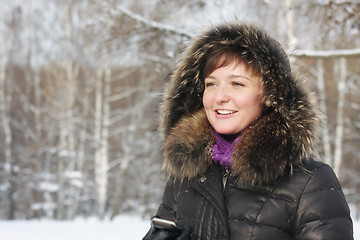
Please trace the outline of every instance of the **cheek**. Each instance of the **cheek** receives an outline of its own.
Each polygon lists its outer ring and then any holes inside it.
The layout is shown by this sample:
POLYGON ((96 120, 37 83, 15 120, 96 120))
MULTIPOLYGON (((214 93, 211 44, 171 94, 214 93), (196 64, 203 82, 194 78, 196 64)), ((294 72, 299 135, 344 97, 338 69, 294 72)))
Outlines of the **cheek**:
POLYGON ((237 98, 237 106, 240 108, 247 109, 252 112, 252 111, 256 112, 260 110, 258 109, 261 108, 261 97, 260 97, 257 95, 241 95, 241 96, 237 98))
POLYGON ((256 116, 258 117, 262 114, 263 110, 263 105, 260 103, 262 102, 262 98, 261 96, 257 96, 255 100, 254 98, 253 104, 254 114, 258 115, 256 116))
POLYGON ((202 100, 204 108, 208 108, 211 107, 211 98, 209 94, 205 92, 204 92, 202 100))

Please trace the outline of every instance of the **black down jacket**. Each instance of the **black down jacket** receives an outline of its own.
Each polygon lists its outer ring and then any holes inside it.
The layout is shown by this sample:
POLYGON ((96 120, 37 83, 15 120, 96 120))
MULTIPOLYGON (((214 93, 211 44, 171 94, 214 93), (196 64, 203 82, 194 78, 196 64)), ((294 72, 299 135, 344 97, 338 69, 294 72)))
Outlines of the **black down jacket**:
POLYGON ((255 240, 274 239, 278 240, 285 239, 339 239, 343 240, 352 239, 352 224, 349 214, 349 210, 339 183, 330 167, 325 164, 307 159, 304 163, 304 169, 295 168, 292 176, 282 178, 274 184, 264 187, 255 188, 245 184, 240 186, 233 177, 229 177, 224 189, 222 180, 224 173, 220 166, 212 165, 203 175, 188 181, 169 180, 164 193, 163 202, 157 212, 157 216, 177 222, 180 226, 191 225, 199 239, 211 239, 215 240, 230 239, 247 239, 255 240))
POLYGON ((163 200, 156 214, 158 217, 173 220, 181 226, 192 225, 193 233, 201 240, 218 240, 239 239, 243 240, 286 239, 321 239, 346 240, 353 239, 353 229, 349 208, 339 183, 331 168, 326 164, 312 160, 316 155, 318 119, 311 96, 299 83, 292 73, 288 59, 281 45, 256 26, 240 23, 228 24, 213 27, 193 40, 176 68, 171 75, 170 80, 166 87, 161 108, 161 129, 163 140, 162 150, 164 161, 164 168, 170 177, 164 192, 163 200), (263 115, 249 127, 242 131, 240 141, 235 144, 231 157, 231 167, 228 172, 212 161, 212 148, 215 142, 212 130, 201 103, 204 89, 203 69, 211 52, 220 52, 224 51, 237 53, 241 57, 243 62, 257 66, 261 75, 260 83, 264 91, 262 102, 264 109, 263 115))

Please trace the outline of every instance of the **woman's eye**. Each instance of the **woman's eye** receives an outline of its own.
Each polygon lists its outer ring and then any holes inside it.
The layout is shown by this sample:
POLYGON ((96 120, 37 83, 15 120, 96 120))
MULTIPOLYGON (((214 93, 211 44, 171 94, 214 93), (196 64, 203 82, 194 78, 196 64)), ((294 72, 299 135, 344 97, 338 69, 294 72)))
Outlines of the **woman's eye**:
POLYGON ((234 86, 245 86, 245 84, 241 82, 237 82, 235 81, 231 84, 234 86))
POLYGON ((205 87, 208 87, 215 86, 215 83, 213 82, 206 82, 205 85, 205 87))

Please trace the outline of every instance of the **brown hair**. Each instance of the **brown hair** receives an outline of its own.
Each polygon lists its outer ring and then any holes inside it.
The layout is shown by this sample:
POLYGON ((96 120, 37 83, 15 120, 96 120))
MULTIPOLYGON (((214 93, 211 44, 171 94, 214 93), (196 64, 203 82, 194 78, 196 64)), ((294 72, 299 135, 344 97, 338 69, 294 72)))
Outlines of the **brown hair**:
POLYGON ((252 59, 244 54, 234 51, 231 49, 224 49, 226 50, 214 51, 210 52, 206 58, 202 71, 201 75, 203 80, 207 77, 216 69, 222 67, 227 66, 234 62, 239 64, 243 63, 247 69, 252 71, 252 73, 256 74, 260 76, 261 76, 261 70, 259 65, 252 59))

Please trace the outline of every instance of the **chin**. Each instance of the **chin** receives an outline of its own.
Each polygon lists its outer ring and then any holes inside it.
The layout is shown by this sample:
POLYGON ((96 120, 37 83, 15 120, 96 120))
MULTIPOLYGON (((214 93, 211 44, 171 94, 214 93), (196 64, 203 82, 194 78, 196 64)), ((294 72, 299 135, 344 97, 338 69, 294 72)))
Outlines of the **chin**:
POLYGON ((216 131, 221 134, 226 135, 231 135, 238 134, 240 131, 235 130, 231 129, 215 128, 216 131))

